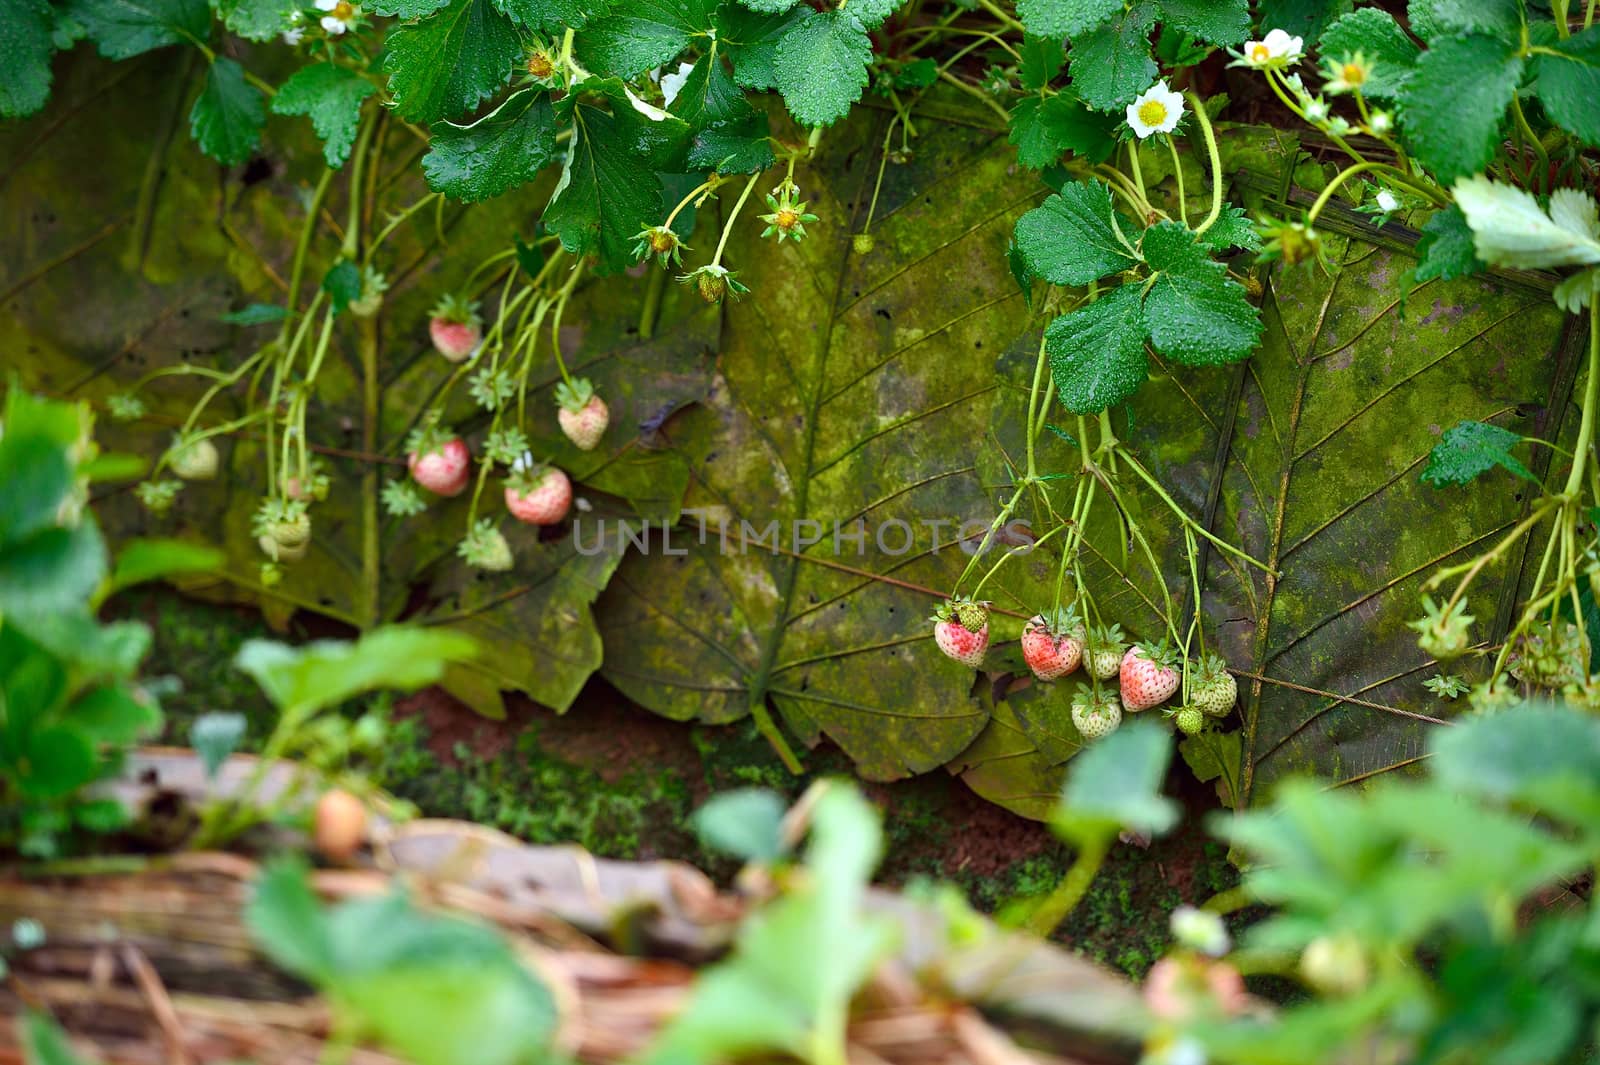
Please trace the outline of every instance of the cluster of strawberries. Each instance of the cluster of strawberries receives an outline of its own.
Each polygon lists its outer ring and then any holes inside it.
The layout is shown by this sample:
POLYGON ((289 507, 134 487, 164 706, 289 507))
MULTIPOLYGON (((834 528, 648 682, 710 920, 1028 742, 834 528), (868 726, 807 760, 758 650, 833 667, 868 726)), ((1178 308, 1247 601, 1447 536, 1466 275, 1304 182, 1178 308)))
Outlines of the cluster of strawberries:
MULTIPOLYGON (((1107 736, 1120 725, 1124 712, 1141 712, 1166 702, 1183 687, 1182 664, 1166 642, 1126 644, 1119 625, 1096 629, 1085 625, 1070 606, 1032 617, 1025 625, 1019 642, 1025 662, 1038 681, 1051 682, 1083 666, 1093 682, 1077 686, 1071 705, 1071 720, 1086 740, 1107 736), (1101 688, 1097 682, 1118 678, 1117 688, 1101 688)), ((1207 717, 1222 717, 1230 712, 1237 698, 1237 682, 1219 656, 1206 654, 1189 677, 1187 702, 1167 712, 1184 734, 1195 734, 1203 730, 1207 717)), ((946 655, 972 668, 981 668, 989 645, 988 605, 959 597, 945 602, 933 616, 935 642, 946 655)))
MULTIPOLYGON (((566 518, 572 502, 572 483, 565 472, 554 466, 537 463, 525 454, 514 466, 505 483, 504 498, 507 509, 516 520, 535 525, 556 525, 566 518)), ((425 426, 413 436, 407 462, 414 482, 440 497, 454 497, 464 491, 471 479, 472 455, 463 438, 434 426, 425 426)), ((579 378, 557 387, 558 421, 565 435, 581 451, 597 447, 609 424, 609 409, 588 380, 579 378)), ((448 297, 435 310, 428 326, 433 345, 448 361, 459 363, 471 357, 482 344, 481 322, 473 305, 448 297)), ((504 556, 509 566, 509 552, 494 552, 504 556)))

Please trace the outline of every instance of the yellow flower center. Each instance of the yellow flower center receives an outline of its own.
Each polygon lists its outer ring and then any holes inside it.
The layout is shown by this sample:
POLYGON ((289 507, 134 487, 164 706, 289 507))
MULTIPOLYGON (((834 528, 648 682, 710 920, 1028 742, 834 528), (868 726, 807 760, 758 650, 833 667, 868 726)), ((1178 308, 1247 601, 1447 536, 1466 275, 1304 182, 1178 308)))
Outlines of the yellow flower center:
POLYGON ((527 63, 527 69, 530 75, 536 78, 547 78, 553 71, 553 64, 549 56, 542 52, 535 52, 529 56, 527 63))
POLYGON ((1158 127, 1166 121, 1168 116, 1168 109, 1165 103, 1159 100, 1151 99, 1140 104, 1137 111, 1138 118, 1144 125, 1153 128, 1158 127))
POLYGON ((345 0, 340 0, 330 13, 332 17, 342 22, 348 22, 354 17, 355 11, 353 5, 345 0))
POLYGON ((1250 57, 1254 62, 1263 63, 1271 59, 1271 51, 1264 42, 1257 42, 1252 45, 1250 52, 1250 57))
POLYGON ((1356 86, 1364 84, 1367 78, 1366 68, 1360 64, 1351 62, 1342 64, 1340 71, 1342 80, 1349 85, 1356 86))
POLYGON ((799 216, 797 212, 787 209, 776 212, 775 223, 778 228, 785 231, 791 230, 799 223, 799 216))

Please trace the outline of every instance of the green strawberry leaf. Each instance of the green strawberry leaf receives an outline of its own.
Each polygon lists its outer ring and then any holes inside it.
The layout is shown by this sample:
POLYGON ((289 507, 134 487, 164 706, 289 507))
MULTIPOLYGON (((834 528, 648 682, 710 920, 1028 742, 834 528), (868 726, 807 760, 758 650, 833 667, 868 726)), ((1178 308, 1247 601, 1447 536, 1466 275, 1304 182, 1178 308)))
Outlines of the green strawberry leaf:
POLYGON ((771 14, 756 13, 738 5, 725 3, 717 9, 714 17, 718 45, 729 57, 735 82, 744 88, 765 90, 777 87, 776 58, 778 44, 790 29, 816 13, 806 5, 795 6, 785 13, 771 14))
POLYGON ((190 112, 190 131, 204 153, 226 166, 237 165, 248 159, 259 142, 266 115, 265 99, 260 90, 247 82, 243 68, 232 59, 218 58, 211 64, 205 83, 190 112))
POLYGON ((48 0, 0 0, 0 55, 5 59, 0 65, 0 118, 18 118, 32 113, 43 107, 49 96, 51 83, 51 61, 55 48, 52 34, 54 17, 48 0))
POLYGON ((1414 281, 1420 283, 1437 278, 1446 281, 1480 272, 1487 266, 1476 254, 1473 233, 1459 205, 1452 203, 1446 208, 1434 213, 1422 227, 1417 247, 1419 262, 1414 272, 1414 281))
POLYGON ((1045 87, 1062 72, 1066 59, 1063 40, 1058 37, 1045 37, 1029 34, 1024 36, 1019 67, 1019 80, 1024 91, 1035 92, 1045 87))
POLYGON ((616 272, 631 266, 634 238, 644 227, 658 223, 667 214, 658 169, 674 157, 681 159, 690 130, 677 116, 653 117, 633 105, 620 81, 585 83, 581 101, 569 96, 562 104, 572 117, 573 134, 559 183, 544 216, 545 225, 559 236, 564 247, 574 254, 599 253, 601 273, 616 272), (596 95, 610 104, 609 112, 596 105, 596 95))
POLYGON ((1092 302, 1049 323, 1044 336, 1058 396, 1064 405, 1075 414, 1096 414, 1131 397, 1148 377, 1148 359, 1144 345, 1149 328, 1144 316, 1139 284, 1127 284, 1111 290, 1092 302))
POLYGON ((611 11, 611 0, 496 0, 498 8, 521 27, 548 34, 558 34, 568 28, 583 28, 592 21, 603 17, 611 11))
POLYGON ((739 0, 740 4, 750 11, 765 14, 783 14, 794 7, 798 0, 739 0))
POLYGON ((1363 8, 1337 18, 1322 34, 1318 47, 1323 60, 1336 60, 1359 52, 1373 64, 1373 71, 1363 91, 1369 98, 1395 100, 1407 82, 1420 55, 1420 49, 1390 14, 1377 8, 1363 8))
POLYGON ((713 124, 734 122, 747 119, 753 114, 753 110, 713 47, 695 63, 668 110, 697 130, 713 124))
POLYGON ((1529 269, 1587 265, 1600 262, 1600 225, 1594 199, 1584 190, 1561 188, 1552 193, 1547 213, 1530 192, 1480 176, 1456 182, 1454 190, 1456 202, 1472 231, 1477 256, 1492 265, 1529 269))
POLYGON ((290 13, 297 8, 289 0, 214 0, 214 7, 229 31, 254 42, 267 42, 277 38, 290 26, 290 13))
POLYGON ((1160 0, 1161 20, 1165 26, 1175 28, 1214 45, 1224 47, 1242 44, 1248 35, 1250 27, 1250 15, 1247 0, 1160 0))
POLYGON ((1438 39, 1418 60, 1413 73, 1399 92, 1400 123, 1418 158, 1443 183, 1483 171, 1494 155, 1507 109, 1519 83, 1525 62, 1512 43, 1492 37, 1469 36, 1438 39))
POLYGON ((341 259, 328 269, 320 286, 328 295, 331 308, 335 314, 342 314, 349 304, 360 297, 362 288, 361 269, 349 259, 341 259))
POLYGON ((173 44, 205 41, 209 35, 211 12, 206 0, 77 0, 66 9, 69 17, 81 24, 102 55, 112 59, 126 59, 153 49, 173 44))
POLYGON ((1316 40, 1331 21, 1353 10, 1353 0, 1260 0, 1257 4, 1257 25, 1264 29, 1280 28, 1293 35, 1302 37, 1308 43, 1316 40))
POLYGON ((1439 37, 1465 33, 1478 33, 1510 39, 1517 37, 1522 24, 1521 3, 1517 0, 1409 0, 1407 14, 1414 31, 1425 40, 1430 42, 1439 37))
POLYGON ((1134 255, 1117 237, 1109 187, 1095 180, 1066 184, 1060 191, 1023 216, 1016 224, 1015 241, 1031 273, 1057 285, 1073 286, 1084 285, 1135 265, 1134 255))
POLYGON ((1161 222, 1146 231, 1140 249, 1154 273, 1143 305, 1153 347, 1186 366, 1216 366, 1248 357, 1258 343, 1262 329, 1259 311, 1249 303, 1243 287, 1226 277, 1226 267, 1212 260, 1188 229, 1178 222, 1161 222))
POLYGON ((1233 248, 1241 248, 1247 250, 1258 250, 1261 245, 1261 239, 1248 215, 1242 208, 1232 205, 1225 205, 1214 224, 1199 238, 1202 246, 1215 253, 1225 252, 1233 248))
POLYGON ((713 169, 728 174, 760 172, 773 165, 775 159, 769 135, 769 119, 764 113, 752 113, 742 120, 712 124, 698 131, 691 141, 687 158, 688 167, 697 170, 713 169))
POLYGON ((630 78, 654 67, 666 65, 685 50, 694 36, 703 34, 712 25, 709 0, 621 0, 609 15, 590 24, 576 42, 577 55, 587 69, 600 74, 630 78))
POLYGON ((437 13, 420 22, 401 26, 389 33, 384 68, 390 77, 389 88, 397 115, 410 120, 430 124, 473 109, 507 83, 523 50, 515 26, 488 0, 452 0, 437 13))
POLYGON ((906 0, 851 0, 849 7, 850 14, 866 29, 870 31, 875 29, 880 25, 903 4, 906 0))
POLYGON ((425 18, 447 6, 451 0, 371 0, 371 9, 377 14, 397 18, 409 22, 425 18))
POLYGON ((1154 82, 1160 70, 1152 57, 1148 35, 1154 20, 1154 8, 1148 3, 1136 3, 1132 8, 1117 14, 1098 28, 1072 38, 1069 69, 1074 90, 1087 105, 1098 110, 1111 111, 1123 108, 1154 82))
POLYGON ((1060 806, 1051 819, 1053 829, 1065 838, 1080 845, 1096 839, 1109 840, 1125 829, 1160 836, 1177 823, 1181 812, 1178 804, 1160 794, 1173 751, 1171 732, 1150 720, 1133 720, 1093 744, 1072 760, 1063 789, 1060 806))
POLYGON ((1440 441, 1429 453, 1427 464, 1421 475, 1422 481, 1437 487, 1466 484, 1492 468, 1502 468, 1523 479, 1537 483, 1538 479, 1523 462, 1511 453, 1511 449, 1523 442, 1519 434, 1495 425, 1476 421, 1464 420, 1444 432, 1440 441))
POLYGON ((547 95, 543 90, 527 89, 512 94, 492 112, 466 126, 445 122, 432 127, 429 150, 421 162, 429 187, 462 202, 477 202, 498 196, 532 180, 555 158, 555 115, 547 95))
POLYGON ((1017 11, 1027 33, 1035 36, 1073 39, 1106 23, 1123 8, 1122 0, 1018 0, 1017 11))
POLYGON ((868 67, 872 58, 872 45, 863 26, 852 14, 837 9, 807 19, 789 29, 778 44, 774 62, 775 83, 793 117, 805 126, 828 126, 845 116, 859 98, 868 80, 868 67))
POLYGON ((362 102, 377 92, 376 87, 353 71, 332 63, 317 63, 300 68, 280 87, 271 104, 273 112, 280 115, 303 115, 309 117, 318 136, 324 143, 324 157, 330 167, 339 168, 348 157, 359 125, 362 102))
POLYGON ((1536 92, 1550 118, 1588 145, 1600 145, 1600 57, 1600 25, 1553 43, 1552 48, 1560 55, 1540 54, 1533 59, 1533 72, 1536 77, 1536 92))
POLYGON ((1009 142, 1018 148, 1018 160, 1025 166, 1040 170, 1057 162, 1063 153, 1068 151, 1096 163, 1107 161, 1115 149, 1115 121, 1108 115, 1091 111, 1079 102, 1062 93, 1047 97, 1029 96, 1022 98, 1012 110, 1009 142))

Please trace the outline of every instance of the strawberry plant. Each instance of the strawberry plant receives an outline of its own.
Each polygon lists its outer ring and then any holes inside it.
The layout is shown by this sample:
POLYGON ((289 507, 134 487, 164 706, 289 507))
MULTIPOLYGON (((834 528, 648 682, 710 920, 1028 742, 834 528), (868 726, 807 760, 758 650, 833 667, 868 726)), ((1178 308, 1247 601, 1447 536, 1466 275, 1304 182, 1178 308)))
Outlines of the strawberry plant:
POLYGON ((116 445, 156 455, 145 483, 106 502, 116 529, 220 540, 229 597, 258 602, 277 622, 306 609, 367 629, 399 620, 466 633, 490 651, 443 667, 442 685, 491 716, 508 688, 565 711, 596 672, 644 708, 681 721, 754 721, 789 765, 824 739, 884 780, 949 766, 986 797, 1043 818, 1065 762, 1114 720, 1102 707, 1165 708, 1191 766, 1238 806, 1279 777, 1312 771, 1355 782, 1405 767, 1441 710, 1423 679, 1445 661, 1488 707, 1516 684, 1591 698, 1593 361, 1562 314, 1594 313, 1593 92, 1600 78, 1592 10, 1414 0, 1398 15, 1354 4, 1064 0, 816 4, 761 0, 391 0, 13 3, 0 115, 50 114, 4 130, 12 181, 63 207, 6 223, 28 265, 4 289, 29 385, 92 396, 116 419, 116 445), (991 689, 973 671, 1032 679, 991 689))

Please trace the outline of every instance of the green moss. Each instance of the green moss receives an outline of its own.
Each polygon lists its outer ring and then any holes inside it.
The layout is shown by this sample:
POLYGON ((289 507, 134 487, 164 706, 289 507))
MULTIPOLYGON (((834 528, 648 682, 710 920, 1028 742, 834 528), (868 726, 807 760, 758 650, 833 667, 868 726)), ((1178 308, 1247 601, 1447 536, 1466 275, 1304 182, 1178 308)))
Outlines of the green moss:
MULTIPOLYGON (((641 757, 637 764, 593 764, 557 753, 569 718, 542 717, 526 725, 507 750, 486 758, 458 743, 446 761, 430 751, 426 727, 415 717, 396 721, 373 773, 378 785, 415 804, 424 815, 469 819, 537 844, 575 843, 600 856, 626 860, 681 859, 698 865, 725 883, 736 873, 736 865, 701 848, 692 825, 692 813, 708 795, 735 787, 768 787, 793 800, 817 777, 850 774, 849 759, 829 747, 806 753, 807 774, 791 776, 750 721, 724 727, 686 726, 682 755, 668 764, 641 757)), ((1198 819, 1192 816, 1178 833, 1147 848, 1115 846, 1096 882, 1056 937, 1072 950, 1138 978, 1168 946, 1167 913, 1182 902, 1196 903, 1238 882, 1221 846, 1197 839, 1198 819)), ((897 887, 923 878, 954 883, 981 911, 998 912, 1007 902, 1048 893, 1071 864, 1071 848, 1049 840, 996 871, 976 872, 953 861, 962 833, 982 832, 981 826, 962 826, 964 785, 941 772, 871 789, 884 808, 887 849, 879 880, 897 887)), ((257 742, 272 721, 272 711, 251 680, 232 666, 232 659, 245 639, 271 636, 254 614, 190 601, 164 590, 147 590, 120 599, 111 612, 151 623, 155 639, 145 673, 180 677, 184 690, 165 699, 168 742, 184 743, 193 717, 215 708, 242 711, 251 722, 250 739, 257 742)))

